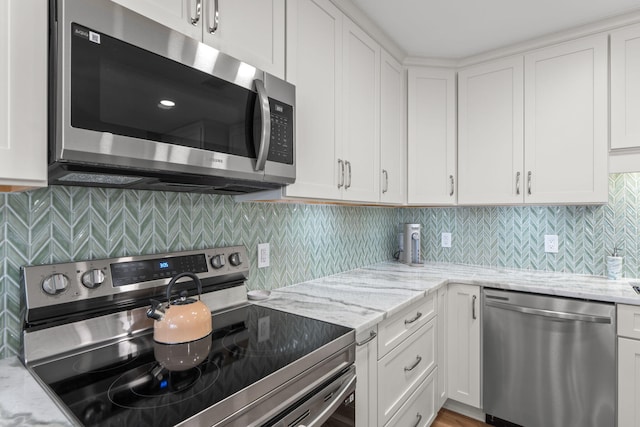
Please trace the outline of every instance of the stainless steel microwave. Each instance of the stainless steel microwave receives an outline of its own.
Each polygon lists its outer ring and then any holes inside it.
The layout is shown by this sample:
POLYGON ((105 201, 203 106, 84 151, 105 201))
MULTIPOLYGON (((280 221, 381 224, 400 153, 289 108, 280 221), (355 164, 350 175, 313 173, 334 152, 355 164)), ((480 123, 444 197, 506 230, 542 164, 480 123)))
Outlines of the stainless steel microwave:
POLYGON ((74 185, 235 194, 276 188, 295 181, 295 87, 284 81, 108 0, 50 0, 50 106, 49 183, 55 185, 74 185))

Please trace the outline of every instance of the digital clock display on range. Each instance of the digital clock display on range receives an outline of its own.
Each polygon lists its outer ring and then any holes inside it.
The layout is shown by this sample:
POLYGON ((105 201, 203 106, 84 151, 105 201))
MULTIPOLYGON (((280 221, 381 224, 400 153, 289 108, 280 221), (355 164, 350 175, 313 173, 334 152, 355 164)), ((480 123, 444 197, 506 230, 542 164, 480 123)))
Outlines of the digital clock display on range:
POLYGON ((193 255, 161 258, 138 261, 124 262, 111 265, 112 282, 114 287, 163 279, 168 279, 178 274, 185 272, 200 273, 209 271, 204 253, 193 255))

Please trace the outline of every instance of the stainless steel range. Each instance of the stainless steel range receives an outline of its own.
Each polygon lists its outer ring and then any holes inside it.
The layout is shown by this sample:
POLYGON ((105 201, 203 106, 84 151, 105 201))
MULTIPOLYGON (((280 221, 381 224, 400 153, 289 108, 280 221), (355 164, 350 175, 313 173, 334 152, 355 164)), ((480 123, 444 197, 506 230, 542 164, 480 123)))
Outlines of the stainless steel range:
MULTIPOLYGON (((251 304, 247 302, 245 282, 248 272, 246 249, 241 246, 40 266, 23 267, 22 274, 24 293, 23 362, 71 420, 79 425, 104 426, 126 425, 183 426, 344 426, 355 425, 355 370, 354 366, 355 336, 351 329, 251 304), (204 338, 180 344, 164 344, 153 340, 153 321, 146 314, 152 298, 163 301, 169 279, 185 272, 195 273, 202 283, 202 300, 212 311, 213 332, 204 338)), ((191 280, 177 282, 183 298, 193 297, 195 289, 191 280)))

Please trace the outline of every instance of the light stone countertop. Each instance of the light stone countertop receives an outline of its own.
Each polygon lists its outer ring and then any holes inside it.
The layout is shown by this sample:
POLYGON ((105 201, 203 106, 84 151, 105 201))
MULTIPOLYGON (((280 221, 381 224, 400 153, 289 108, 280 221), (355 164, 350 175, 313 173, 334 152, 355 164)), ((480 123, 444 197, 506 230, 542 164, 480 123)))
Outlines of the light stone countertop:
MULTIPOLYGON (((255 303, 261 305, 354 328, 357 334, 365 332, 385 318, 394 314, 428 294, 449 283, 467 284, 602 301, 640 305, 640 298, 631 287, 632 280, 611 281, 603 277, 525 270, 502 269, 443 263, 428 263, 421 267, 412 267, 395 262, 385 262, 374 265, 274 290, 269 298, 255 303)), ((0 427, 11 426, 71 426, 71 424, 16 357, 0 360, 0 427)))
POLYGON ((635 282, 640 284, 640 280, 609 280, 604 277, 541 271, 483 267, 445 263, 427 263, 423 266, 415 267, 395 262, 385 262, 275 290, 269 298, 255 303, 273 308, 354 328, 357 335, 430 293, 449 283, 467 284, 511 290, 524 291, 549 295, 640 305, 640 297, 629 284, 635 282))
POLYGON ((73 425, 61 411, 16 357, 0 360, 0 426, 5 427, 45 427, 65 427, 73 425))

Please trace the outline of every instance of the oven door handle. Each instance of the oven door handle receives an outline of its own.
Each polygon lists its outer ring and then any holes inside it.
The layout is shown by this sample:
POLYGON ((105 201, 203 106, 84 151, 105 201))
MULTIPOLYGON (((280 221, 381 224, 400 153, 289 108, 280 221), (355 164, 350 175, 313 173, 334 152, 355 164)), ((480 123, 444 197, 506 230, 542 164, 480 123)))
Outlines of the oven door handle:
POLYGON ((256 79, 254 83, 257 91, 262 123, 260 137, 260 142, 257 148, 257 155, 255 167, 254 166, 255 171, 264 171, 267 158, 269 151, 271 136, 271 118, 269 101, 263 80, 256 79))
POLYGON ((320 427, 324 422, 328 420, 351 392, 356 382, 356 376, 355 372, 350 372, 343 383, 338 390, 335 391, 332 396, 327 402, 327 406, 319 413, 319 415, 308 423, 299 425, 298 427, 320 427))

